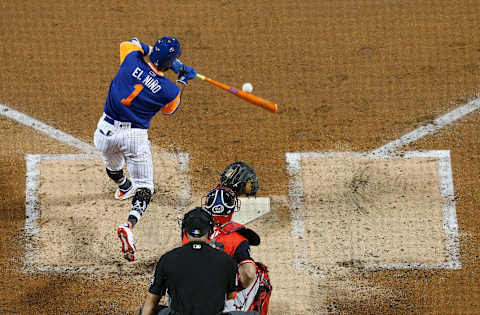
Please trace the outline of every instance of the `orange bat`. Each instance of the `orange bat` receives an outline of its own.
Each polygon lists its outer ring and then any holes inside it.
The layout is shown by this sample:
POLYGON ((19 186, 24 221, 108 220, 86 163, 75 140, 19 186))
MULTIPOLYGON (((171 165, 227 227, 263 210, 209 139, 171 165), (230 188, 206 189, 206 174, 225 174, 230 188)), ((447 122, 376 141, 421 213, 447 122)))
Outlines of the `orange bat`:
POLYGON ((251 103, 269 111, 273 113, 277 112, 278 108, 276 104, 252 94, 235 88, 225 84, 218 82, 203 75, 197 73, 196 77, 202 80, 212 84, 225 90, 251 103))

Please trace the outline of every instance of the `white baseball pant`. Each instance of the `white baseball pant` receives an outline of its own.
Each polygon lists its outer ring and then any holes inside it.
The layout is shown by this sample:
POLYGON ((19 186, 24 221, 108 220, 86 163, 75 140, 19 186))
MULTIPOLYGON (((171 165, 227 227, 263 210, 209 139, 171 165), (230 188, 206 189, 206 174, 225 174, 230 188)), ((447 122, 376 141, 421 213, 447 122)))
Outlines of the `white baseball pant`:
POLYGON ((151 189, 152 195, 154 191, 153 178, 153 166, 150 142, 148 139, 148 129, 131 128, 131 123, 126 122, 114 121, 114 125, 106 121, 104 113, 98 122, 96 130, 94 134, 94 145, 101 154, 105 165, 109 170, 116 171, 122 170, 126 162, 126 164, 130 179, 137 189, 143 187, 151 189))

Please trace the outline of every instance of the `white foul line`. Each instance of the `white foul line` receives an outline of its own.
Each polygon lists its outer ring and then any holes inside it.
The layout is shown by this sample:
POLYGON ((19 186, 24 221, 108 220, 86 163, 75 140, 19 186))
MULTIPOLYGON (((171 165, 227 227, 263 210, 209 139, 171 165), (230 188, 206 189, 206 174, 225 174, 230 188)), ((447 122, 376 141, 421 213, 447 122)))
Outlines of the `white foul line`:
POLYGON ((46 124, 27 115, 17 111, 3 104, 0 104, 0 114, 6 117, 14 120, 22 124, 32 128, 60 142, 71 146, 76 148, 85 153, 90 154, 98 154, 96 150, 93 146, 73 137, 73 136, 52 127, 46 124))
POLYGON ((477 98, 439 117, 432 122, 424 126, 418 128, 383 146, 371 151, 372 154, 388 154, 393 152, 411 143, 446 126, 476 110, 480 109, 480 98, 477 98))

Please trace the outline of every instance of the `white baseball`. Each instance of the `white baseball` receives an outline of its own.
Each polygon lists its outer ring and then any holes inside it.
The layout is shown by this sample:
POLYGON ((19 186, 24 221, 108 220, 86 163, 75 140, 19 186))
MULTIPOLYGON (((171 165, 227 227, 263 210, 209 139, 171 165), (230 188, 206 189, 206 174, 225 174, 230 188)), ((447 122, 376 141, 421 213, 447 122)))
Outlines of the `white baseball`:
POLYGON ((251 83, 247 82, 248 83, 244 83, 242 86, 242 90, 246 92, 250 92, 249 93, 253 91, 253 85, 251 83))

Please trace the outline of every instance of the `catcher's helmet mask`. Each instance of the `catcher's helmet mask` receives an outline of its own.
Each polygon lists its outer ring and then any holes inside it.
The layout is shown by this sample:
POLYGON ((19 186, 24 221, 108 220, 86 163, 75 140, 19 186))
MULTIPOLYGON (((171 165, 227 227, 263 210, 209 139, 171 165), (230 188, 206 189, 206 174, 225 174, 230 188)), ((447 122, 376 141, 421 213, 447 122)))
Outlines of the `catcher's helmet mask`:
POLYGON ((234 212, 240 210, 240 201, 233 190, 227 187, 223 187, 219 186, 212 190, 207 193, 207 195, 202 198, 202 204, 205 209, 211 213, 214 219, 215 223, 219 224, 223 224, 229 222, 234 212))

